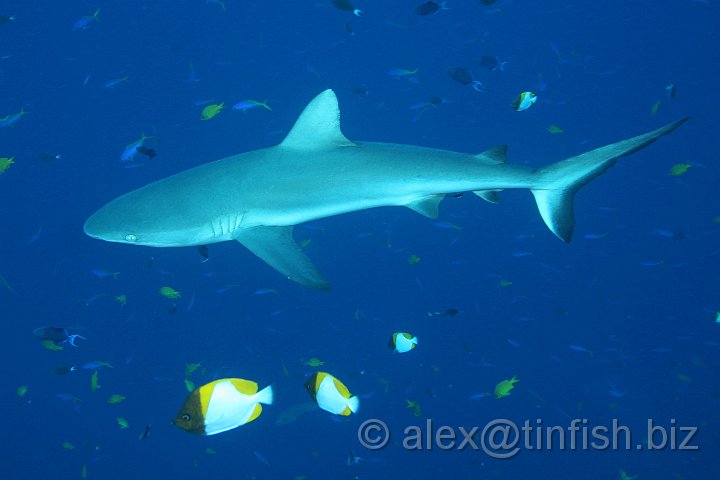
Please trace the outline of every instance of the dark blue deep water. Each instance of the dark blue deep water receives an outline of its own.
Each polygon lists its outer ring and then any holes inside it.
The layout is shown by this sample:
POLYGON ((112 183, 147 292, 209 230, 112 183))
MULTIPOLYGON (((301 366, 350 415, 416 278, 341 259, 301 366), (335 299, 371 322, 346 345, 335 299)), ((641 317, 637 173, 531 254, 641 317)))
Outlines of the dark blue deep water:
POLYGON ((0 178, 0 317, 2 328, 2 477, 9 479, 223 479, 464 478, 707 479, 720 473, 717 451, 720 402, 720 323, 718 148, 720 9, 716 0, 499 1, 490 7, 479 1, 447 0, 447 9, 425 17, 414 13, 422 1, 356 0, 362 18, 322 0, 206 1, 4 0, 0 30, 0 118, 0 158, 15 158, 0 178), (338 93, 344 134, 350 139, 410 144, 473 153, 506 143, 510 162, 539 167, 691 116, 691 120, 669 136, 627 158, 577 194, 575 240, 566 245, 547 231, 528 191, 505 191, 500 205, 491 205, 470 194, 444 200, 437 221, 398 207, 360 211, 297 226, 294 237, 334 287, 328 292, 313 291, 288 281, 234 241, 210 245, 206 262, 194 247, 164 249, 109 243, 86 237, 82 228, 87 216, 120 194, 201 163, 279 143, 308 101, 328 87, 338 93), (475 449, 411 449, 403 430, 431 419, 436 427, 483 428, 495 419, 568 429, 574 418, 585 430, 618 422, 632 432, 632 448, 582 448, 582 430, 575 449, 537 444, 534 432, 514 458, 502 460, 475 449), (239 377, 274 386, 275 400, 255 422, 216 436, 196 437, 170 424, 186 397, 186 364, 203 364, 189 378, 197 387, 220 377, 239 377), (291 408, 311 401, 302 384, 316 369, 303 363, 316 356, 362 400, 359 414, 341 420, 320 410, 293 417, 291 408), (32 329, 50 324, 87 338, 57 352, 44 348, 32 329), (368 450, 358 442, 358 427, 370 418, 384 421, 392 433, 384 449, 368 450), (398 330, 419 336, 418 349, 394 355, 386 343, 398 330), (120 162, 123 149, 144 133, 156 155, 120 162), (100 388, 91 393, 91 368, 58 375, 57 366, 81 366, 95 360, 113 365, 97 369, 100 388), (482 93, 447 76, 449 67, 464 68, 486 88, 482 93), (537 93, 537 104, 519 113, 509 105, 523 90, 537 93), (659 430, 648 440, 648 422, 675 432, 675 444, 648 451, 663 440, 659 430), (230 106, 244 99, 266 100, 272 110, 233 111, 230 106), (494 399, 495 385, 515 375, 519 380, 510 396, 494 399), (208 122, 199 118, 205 105, 224 102, 226 108, 208 122), (477 64, 483 54, 508 63, 491 72, 477 64), (76 30, 72 25, 100 8, 99 18, 76 30), (166 285, 183 295, 172 301, 158 292, 166 285), (400 79, 387 73, 392 69, 419 70, 400 79), (669 175, 678 163, 691 166, 683 175, 669 175), (437 106, 411 109, 438 96, 437 106), (153 425, 148 439, 138 440, 146 424, 153 425), (120 404, 107 403, 113 393, 126 397, 120 404), (698 429, 684 449, 687 429, 698 429), (454 308, 458 315, 427 315, 454 308), (346 465, 350 452, 363 460, 346 465))

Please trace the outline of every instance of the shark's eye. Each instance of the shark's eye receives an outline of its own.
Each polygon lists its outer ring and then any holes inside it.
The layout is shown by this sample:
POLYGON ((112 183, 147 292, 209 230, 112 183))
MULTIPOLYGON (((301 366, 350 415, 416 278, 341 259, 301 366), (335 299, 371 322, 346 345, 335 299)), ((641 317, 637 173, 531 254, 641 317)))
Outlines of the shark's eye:
POLYGON ((125 240, 129 242, 134 242, 137 240, 137 236, 133 234, 128 234, 125 236, 125 240))

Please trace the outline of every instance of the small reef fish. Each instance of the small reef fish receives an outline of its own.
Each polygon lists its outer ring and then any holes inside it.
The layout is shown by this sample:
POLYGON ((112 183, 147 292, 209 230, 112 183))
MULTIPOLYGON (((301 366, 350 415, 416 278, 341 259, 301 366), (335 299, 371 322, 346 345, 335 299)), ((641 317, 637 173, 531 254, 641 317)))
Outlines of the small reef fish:
POLYGON ((428 1, 415 8, 415 14, 418 15, 423 16, 436 14, 442 10, 449 10, 446 6, 447 2, 443 2, 439 4, 432 1, 428 1))
POLYGON ((271 111, 273 109, 267 105, 267 99, 261 102, 254 100, 244 100, 233 105, 232 109, 238 111, 246 112, 246 111, 257 107, 261 107, 267 110, 271 111))
POLYGON ((346 11, 351 12, 356 16, 361 17, 364 13, 362 10, 355 8, 352 2, 348 0, 331 0, 331 4, 336 8, 342 11, 346 11))
POLYGON ((441 104, 445 103, 444 99, 440 97, 432 97, 427 101, 414 104, 409 107, 412 110, 424 110, 429 108, 433 108, 437 109, 441 104))
POLYGON ((511 105, 513 109, 517 111, 521 111, 525 110, 529 108, 536 102, 537 98, 536 94, 532 92, 526 91, 518 95, 513 101, 511 105))
POLYGON ((100 9, 99 7, 92 15, 84 16, 77 20, 73 25, 73 30, 84 30, 88 29, 93 22, 99 22, 100 18, 99 19, 100 9))
POLYGON ((504 72, 504 66, 509 62, 504 62, 500 60, 498 56, 481 56, 478 62, 479 65, 485 68, 490 72, 492 72, 498 69, 504 72))
POLYGON ((190 376, 201 367, 202 367, 202 363, 197 362, 199 363, 192 363, 186 364, 185 372, 185 376, 188 377, 190 376))
POLYGON ((421 416, 421 408, 419 404, 415 401, 411 400, 406 400, 406 408, 413 410, 413 414, 416 418, 421 416))
POLYGON ((142 441, 148 438, 152 427, 152 424, 146 424, 143 431, 138 438, 139 441, 142 441))
POLYGON ((126 74, 125 76, 112 79, 106 82, 103 86, 106 89, 112 89, 125 82, 128 80, 128 76, 126 74))
POLYGON ((0 25, 3 25, 14 21, 17 20, 17 17, 13 15, 11 16, 0 16, 0 25))
POLYGON ((405 353, 417 347, 418 341, 417 337, 409 333, 401 332, 397 332, 392 334, 389 343, 389 348, 393 349, 396 352, 401 353, 405 353))
POLYGON ((207 384, 193 391, 187 398, 173 422, 178 427, 191 433, 202 435, 215 435, 244 425, 256 419, 262 412, 262 404, 271 405, 273 401, 273 394, 272 387, 268 386, 258 392, 258 383, 238 378, 223 378, 207 384))
POLYGON ((4 173, 9 167, 15 163, 14 160, 15 156, 11 157, 4 157, 0 158, 0 174, 4 173))
POLYGON ((211 104, 204 107, 201 113, 201 120, 206 121, 211 119, 218 115, 224 107, 224 102, 218 104, 211 104))
POLYGON ((137 155, 141 153, 140 149, 144 148, 144 142, 153 136, 147 136, 143 133, 141 133, 141 137, 137 140, 132 142, 126 146, 122 153, 120 157, 121 162, 126 162, 135 160, 137 155))
POLYGON ((471 85, 473 89, 479 92, 485 92, 486 88, 481 82, 473 79, 468 67, 451 67, 446 71, 449 77, 462 85, 471 85))
POLYGON ((393 69, 390 69, 387 73, 391 76, 399 78, 402 77, 414 77, 417 73, 419 69, 404 69, 397 68, 393 69))
POLYGON ((339 380, 330 374, 325 372, 315 372, 309 379, 305 385, 308 392, 317 403, 320 408, 336 415, 347 416, 358 411, 360 402, 358 397, 351 394, 346 386, 339 380))
POLYGON ((107 403, 112 404, 118 404, 122 402, 127 398, 123 396, 118 394, 113 394, 108 398, 107 403))
POLYGON ((660 108, 661 102, 661 100, 657 100, 652 106, 650 110, 651 115, 656 115, 658 112, 660 108))
POLYGON ((430 317, 437 316, 449 317, 453 317, 459 313, 461 312, 458 309, 454 308, 449 308, 443 311, 433 312, 429 312, 426 314, 430 317))
POLYGON ((6 115, 4 118, 0 118, 0 127, 7 127, 7 126, 11 127, 25 115, 30 112, 25 111, 23 106, 21 107, 21 111, 17 113, 11 114, 6 115))
POLYGON ((690 169, 693 165, 689 163, 680 163, 682 164, 677 164, 673 166, 670 170, 669 175, 672 176, 678 176, 686 174, 690 169))
POLYGON ((93 361, 87 362, 81 366, 83 369, 92 370, 98 369, 102 367, 114 368, 110 363, 97 360, 93 361))
POLYGON ((184 383, 185 387, 188 392, 193 392, 195 389, 195 383, 190 380, 186 378, 185 380, 184 378, 184 383))
POLYGON ((170 299, 176 299, 182 297, 181 293, 177 291, 171 287, 167 286, 166 286, 159 288, 159 293, 163 296, 170 299))
POLYGON ((86 340, 86 338, 78 334, 70 334, 64 327, 43 326, 45 327, 39 327, 33 330, 33 335, 41 340, 51 342, 57 346, 67 343, 74 347, 79 347, 76 343, 77 339, 81 339, 86 340))
POLYGON ((261 295, 274 294, 278 293, 276 290, 268 288, 262 288, 254 291, 254 294, 257 295, 261 295))
POLYGON ((99 374, 97 370, 95 370, 91 376, 90 383, 90 389, 93 394, 99 387, 100 389, 99 380, 99 374))
POLYGON ((121 273, 119 272, 110 272, 105 270, 99 269, 93 269, 95 270, 91 270, 91 273, 99 278, 105 278, 112 277, 117 280, 117 276, 121 273))
POLYGON ((71 366, 59 365, 53 369, 54 373, 58 375, 64 375, 66 374, 77 370, 77 366, 71 366))
POLYGON ((280 413, 275 421, 275 425, 278 426, 286 425, 292 423, 305 414, 315 411, 319 411, 318 405, 314 402, 310 402, 308 401, 288 408, 280 413))
POLYGON ((45 348, 52 351, 62 351, 63 347, 56 345, 53 341, 49 340, 41 340, 41 345, 45 348))
POLYGON ((495 398, 499 399, 508 396, 514 388, 514 385, 520 381, 514 376, 510 379, 504 380, 498 383, 495 388, 494 392, 495 398))
POLYGON ((325 362, 315 357, 313 357, 305 361, 301 359, 301 363, 307 366, 314 367, 318 367, 326 364, 325 363, 325 362))
POLYGON ((637 478, 637 475, 633 475, 631 476, 627 474, 624 470, 620 469, 618 472, 618 479, 621 480, 633 480, 637 478))
POLYGON ((139 153, 151 159, 157 156, 158 154, 156 150, 155 149, 143 146, 139 146, 137 149, 137 153, 139 153))
POLYGON ((568 346, 571 350, 582 353, 587 353, 590 357, 594 357, 594 355, 592 351, 581 345, 573 344, 568 345, 568 346))
POLYGON ((465 67, 452 67, 447 69, 447 74, 449 77, 462 85, 467 85, 471 84, 473 80, 469 68, 465 67))

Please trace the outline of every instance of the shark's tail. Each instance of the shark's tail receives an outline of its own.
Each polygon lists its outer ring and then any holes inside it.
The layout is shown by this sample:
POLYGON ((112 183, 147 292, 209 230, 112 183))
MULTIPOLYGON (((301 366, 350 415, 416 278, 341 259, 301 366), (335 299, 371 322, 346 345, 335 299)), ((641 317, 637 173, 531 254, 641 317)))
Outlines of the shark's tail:
POLYGON ((655 141, 659 137, 670 133, 689 119, 685 118, 648 133, 605 146, 555 163, 534 171, 538 178, 538 184, 531 189, 542 217, 547 226, 557 237, 566 242, 570 242, 575 224, 573 206, 575 193, 581 188, 613 166, 620 157, 634 153, 655 141))

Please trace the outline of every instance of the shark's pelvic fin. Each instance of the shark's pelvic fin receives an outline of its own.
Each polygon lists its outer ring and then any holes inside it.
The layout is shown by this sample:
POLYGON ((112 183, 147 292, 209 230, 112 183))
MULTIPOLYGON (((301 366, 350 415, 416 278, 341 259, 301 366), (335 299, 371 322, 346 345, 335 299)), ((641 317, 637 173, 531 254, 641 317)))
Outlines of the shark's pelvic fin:
POLYGON ((431 195, 407 204, 407 207, 418 213, 432 219, 437 219, 439 214, 438 209, 440 202, 444 199, 444 195, 431 195))
POLYGON ((575 222, 573 208, 575 192, 613 166, 620 157, 631 154, 649 145, 661 136, 669 134, 689 119, 685 118, 648 133, 605 146, 555 163, 534 172, 539 176, 537 186, 530 189, 536 201, 540 213, 547 226, 557 237, 566 242, 571 240, 575 222))
POLYGON ((302 150, 321 150, 347 146, 357 146, 342 134, 340 127, 340 112, 336 95, 332 90, 328 89, 318 95, 310 102, 299 116, 290 132, 280 144, 281 147, 302 150))
POLYGON ((257 256, 288 278, 305 286, 321 290, 329 290, 330 285, 317 270, 310 260, 301 250, 293 239, 292 232, 293 226, 260 226, 252 228, 239 230, 235 238, 257 256))

